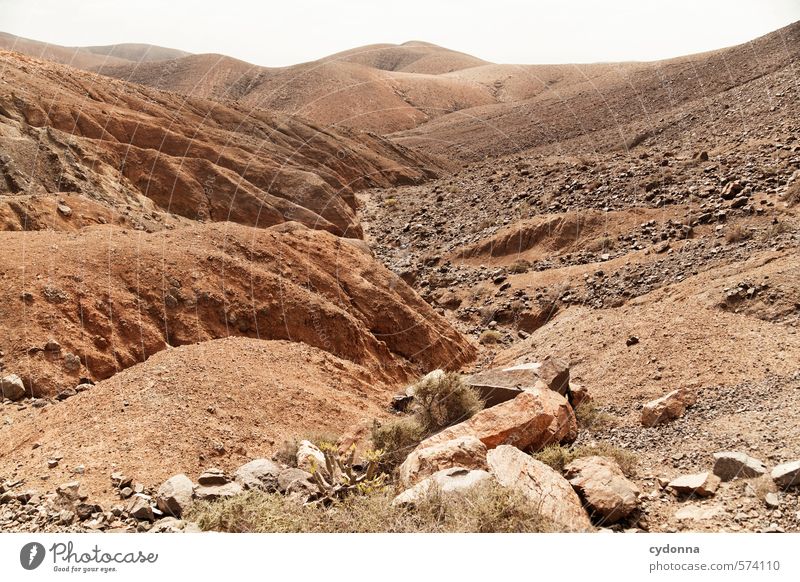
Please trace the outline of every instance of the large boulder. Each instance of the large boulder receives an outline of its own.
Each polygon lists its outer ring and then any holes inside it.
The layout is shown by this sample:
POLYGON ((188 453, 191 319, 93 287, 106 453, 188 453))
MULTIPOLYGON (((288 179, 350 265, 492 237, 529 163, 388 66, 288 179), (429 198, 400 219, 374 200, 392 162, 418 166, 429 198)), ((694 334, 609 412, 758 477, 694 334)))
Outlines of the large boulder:
POLYGON ((462 493, 493 480, 492 476, 486 470, 472 470, 464 468, 449 468, 437 472, 422 480, 412 487, 402 492, 393 500, 392 505, 399 506, 413 507, 427 496, 438 490, 445 494, 462 493))
POLYGON ((464 381, 478 392, 486 407, 491 407, 514 398, 524 390, 544 388, 555 391, 564 396, 569 393, 569 363, 559 358, 548 357, 541 362, 535 363, 527 363, 507 368, 486 370, 466 377, 464 381))
POLYGON ((275 492, 278 488, 278 477, 282 470, 280 466, 270 460, 261 458, 253 460, 238 468, 234 474, 234 480, 238 483, 245 489, 258 489, 269 492, 275 492))
POLYGON ((458 467, 469 469, 487 469, 486 460, 487 447, 475 436, 468 435, 425 448, 414 450, 406 459, 399 468, 399 483, 404 488, 409 488, 429 476, 443 469, 458 467))
POLYGON ((800 459, 792 462, 784 463, 775 467, 771 473, 771 477, 778 486, 785 488, 800 485, 800 459))
POLYGON ((618 464, 612 458, 597 456, 578 458, 565 467, 565 476, 584 500, 596 518, 606 524, 614 523, 625 518, 636 510, 639 505, 638 497, 640 492, 637 486, 626 478, 618 464))
POLYGON ((719 452, 714 454, 715 463, 713 469, 713 473, 723 481, 727 482, 737 478, 751 478, 758 477, 766 473, 766 469, 761 461, 740 452, 719 452))
POLYGON ((4 398, 13 401, 17 401, 23 398, 25 394, 25 388, 22 380, 17 374, 10 374, 0 378, 0 395, 4 398))
POLYGON ((158 489, 155 497, 157 506, 164 514, 176 517, 180 517, 187 508, 191 505, 194 493, 194 485, 190 479, 184 474, 178 474, 165 481, 158 489))
POLYGON ((719 477, 709 472, 703 472, 694 474, 684 475, 669 482, 668 488, 680 495, 695 495, 703 497, 708 497, 714 495, 721 481, 719 477))
POLYGON ((550 444, 574 441, 577 436, 577 425, 574 412, 565 398, 556 392, 541 388, 523 391, 515 398, 491 408, 482 410, 466 421, 448 428, 425 440, 416 448, 419 450, 465 436, 475 436, 489 449, 506 444, 522 449, 539 450, 550 444))
POLYGON ((646 403, 642 409, 641 420, 642 425, 646 427, 651 427, 677 418, 683 415, 687 407, 693 405, 697 399, 694 391, 684 388, 680 388, 669 393, 655 400, 646 403))
POLYGON ((549 466, 534 459, 517 448, 509 445, 502 445, 487 452, 487 462, 491 473, 500 485, 517 491, 538 505, 542 516, 566 531, 588 531, 593 529, 591 523, 576 492, 567 480, 549 466))

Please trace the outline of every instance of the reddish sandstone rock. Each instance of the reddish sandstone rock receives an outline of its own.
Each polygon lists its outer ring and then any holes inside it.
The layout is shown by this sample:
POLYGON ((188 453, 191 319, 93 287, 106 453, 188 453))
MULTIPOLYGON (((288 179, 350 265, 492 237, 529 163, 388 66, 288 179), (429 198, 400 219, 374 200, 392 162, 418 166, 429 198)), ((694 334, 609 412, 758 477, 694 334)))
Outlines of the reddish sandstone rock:
POLYGON ((685 388, 681 388, 671 392, 664 396, 655 400, 651 401, 644 405, 641 416, 641 422, 644 427, 652 427, 657 425, 679 417, 683 415, 687 407, 695 403, 696 397, 693 391, 685 388))
POLYGON ((502 445, 488 452, 487 457, 490 472, 501 486, 518 491, 538 505, 542 516, 566 531, 587 531, 593 529, 589 518, 581 503, 580 499, 567 480, 551 468, 512 446, 502 445))
POLYGON ((564 442, 572 442, 577 436, 577 424, 573 410, 565 398, 552 390, 542 389, 525 390, 518 397, 493 407, 482 410, 466 421, 446 429, 422 442, 417 449, 422 449, 464 436, 475 436, 489 449, 506 444, 525 450, 529 449, 538 450, 548 445, 564 442))

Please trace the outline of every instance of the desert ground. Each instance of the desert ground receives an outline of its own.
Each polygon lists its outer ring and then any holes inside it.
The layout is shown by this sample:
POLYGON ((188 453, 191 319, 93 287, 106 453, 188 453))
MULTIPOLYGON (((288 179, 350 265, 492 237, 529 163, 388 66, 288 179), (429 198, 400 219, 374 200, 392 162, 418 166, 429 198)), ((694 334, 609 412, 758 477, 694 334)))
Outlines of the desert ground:
POLYGON ((800 22, 742 45, 664 61, 566 65, 503 65, 420 41, 361 47, 294 66, 267 69, 228 57, 146 45, 61 47, 0 33, 0 531, 341 531, 711 531, 800 532, 800 81, 800 22), (512 518, 462 517, 461 500, 519 504, 512 518))

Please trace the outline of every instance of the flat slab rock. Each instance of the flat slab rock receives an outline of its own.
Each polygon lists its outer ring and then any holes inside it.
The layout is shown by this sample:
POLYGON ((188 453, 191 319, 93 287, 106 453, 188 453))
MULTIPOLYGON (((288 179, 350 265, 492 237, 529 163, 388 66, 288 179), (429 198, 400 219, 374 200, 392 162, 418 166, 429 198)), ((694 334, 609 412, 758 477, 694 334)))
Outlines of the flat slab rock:
POLYGON ((695 495, 705 497, 714 495, 721 481, 719 477, 710 472, 704 472, 693 474, 681 476, 669 482, 668 488, 682 495, 695 495))
POLYGON ((771 475, 772 479, 778 486, 786 488, 800 485, 800 460, 781 464, 777 466, 772 470, 771 475))
POLYGON ((437 488, 443 493, 462 493, 486 483, 490 483, 494 480, 491 474, 483 470, 472 470, 458 467, 439 471, 424 479, 412 487, 399 494, 391 503, 395 506, 413 506, 417 504, 427 496, 433 488, 437 488))
POLYGON ((568 362, 559 358, 547 357, 542 362, 522 364, 506 368, 488 370, 466 377, 465 383, 477 390, 488 408, 514 398, 519 395, 522 391, 535 388, 542 388, 552 390, 564 396, 568 395, 570 375, 568 362))
POLYGON ((761 461, 740 452, 719 452, 714 454, 715 464, 712 472, 723 481, 727 482, 737 478, 751 478, 758 477, 766 473, 766 469, 761 461))

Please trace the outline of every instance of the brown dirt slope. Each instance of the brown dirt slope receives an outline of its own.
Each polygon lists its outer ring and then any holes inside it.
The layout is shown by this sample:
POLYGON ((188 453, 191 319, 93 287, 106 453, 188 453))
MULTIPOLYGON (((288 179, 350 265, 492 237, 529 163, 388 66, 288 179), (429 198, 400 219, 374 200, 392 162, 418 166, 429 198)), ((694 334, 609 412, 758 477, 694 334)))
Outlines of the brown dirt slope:
POLYGON ((427 160, 376 136, 359 136, 320 128, 286 115, 169 94, 11 53, 0 53, 0 149, 0 194, 28 196, 38 194, 77 193, 114 209, 130 226, 150 230, 161 228, 168 215, 204 221, 232 221, 262 227, 290 220, 336 233, 359 238, 362 232, 355 214, 353 191, 366 186, 413 182, 432 175, 427 160))
POLYGON ((116 500, 108 476, 118 470, 153 488, 175 473, 184 472, 194 478, 204 469, 213 465, 229 471, 254 458, 269 456, 287 439, 315 434, 337 434, 363 419, 385 415, 377 403, 388 400, 390 393, 367 369, 310 346, 297 343, 239 338, 226 338, 162 351, 145 361, 57 405, 12 412, 13 424, 0 424, 0 474, 6 478, 26 478, 26 487, 45 489, 77 477, 70 471, 79 464, 86 468, 79 478, 82 490, 104 503, 116 500), (47 458, 63 455, 58 468, 47 470, 47 458), (40 474, 49 474, 48 483, 38 479, 40 474))
POLYGON ((363 244, 291 223, 267 229, 254 229, 232 223, 192 226, 150 234, 108 226, 84 228, 78 234, 46 231, 24 233, 0 232, 0 351, 5 355, 0 369, 19 374, 34 396, 54 395, 58 390, 75 386, 81 377, 104 379, 166 348, 233 335, 304 342, 366 367, 376 379, 400 381, 438 367, 457 368, 474 358, 474 348, 397 277, 375 261, 363 244), (49 352, 44 345, 53 338, 61 347, 49 352))

